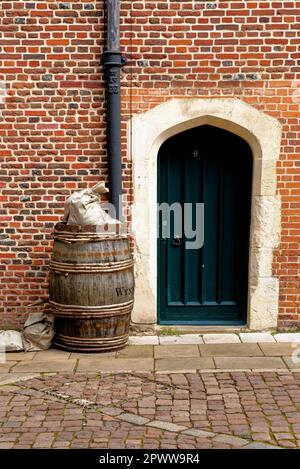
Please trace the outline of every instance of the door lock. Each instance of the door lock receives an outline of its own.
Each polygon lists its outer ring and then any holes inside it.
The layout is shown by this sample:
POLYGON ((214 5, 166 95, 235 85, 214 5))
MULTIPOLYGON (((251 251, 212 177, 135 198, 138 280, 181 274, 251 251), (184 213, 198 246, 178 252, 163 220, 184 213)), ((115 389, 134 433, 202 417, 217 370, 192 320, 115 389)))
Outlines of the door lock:
POLYGON ((171 242, 172 245, 174 246, 178 246, 182 244, 182 239, 180 238, 175 237, 171 242))

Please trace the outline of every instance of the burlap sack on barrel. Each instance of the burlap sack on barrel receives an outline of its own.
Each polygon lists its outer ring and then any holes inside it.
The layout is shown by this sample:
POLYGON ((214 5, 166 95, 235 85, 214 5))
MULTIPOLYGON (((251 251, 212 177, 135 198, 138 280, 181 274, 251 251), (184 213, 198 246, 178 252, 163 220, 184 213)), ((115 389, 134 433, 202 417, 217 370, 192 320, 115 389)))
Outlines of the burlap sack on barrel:
POLYGON ((95 225, 116 224, 120 224, 120 221, 114 219, 102 208, 99 197, 100 195, 108 192, 108 190, 103 182, 101 182, 91 188, 78 192, 74 192, 67 200, 65 204, 64 220, 67 224, 76 225, 95 225))

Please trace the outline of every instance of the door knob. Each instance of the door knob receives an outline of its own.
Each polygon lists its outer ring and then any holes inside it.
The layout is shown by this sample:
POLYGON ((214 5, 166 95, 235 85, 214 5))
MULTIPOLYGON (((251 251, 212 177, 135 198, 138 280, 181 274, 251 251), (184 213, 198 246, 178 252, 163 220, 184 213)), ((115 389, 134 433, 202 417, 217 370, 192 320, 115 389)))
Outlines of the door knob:
POLYGON ((180 238, 176 238, 178 237, 174 238, 171 242, 172 245, 174 246, 178 246, 182 244, 182 239, 180 238))

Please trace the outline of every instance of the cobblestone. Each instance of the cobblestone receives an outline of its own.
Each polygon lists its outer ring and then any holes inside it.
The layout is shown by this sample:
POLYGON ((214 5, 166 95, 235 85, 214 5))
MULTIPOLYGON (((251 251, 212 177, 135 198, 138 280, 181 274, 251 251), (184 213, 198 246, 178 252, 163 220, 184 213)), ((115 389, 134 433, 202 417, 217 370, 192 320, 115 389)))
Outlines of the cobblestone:
POLYGON ((300 373, 287 371, 281 372, 212 372, 174 373, 156 374, 151 372, 135 373, 82 373, 72 374, 64 373, 48 376, 40 376, 0 386, 0 448, 162 448, 166 449, 185 448, 300 448, 300 373))

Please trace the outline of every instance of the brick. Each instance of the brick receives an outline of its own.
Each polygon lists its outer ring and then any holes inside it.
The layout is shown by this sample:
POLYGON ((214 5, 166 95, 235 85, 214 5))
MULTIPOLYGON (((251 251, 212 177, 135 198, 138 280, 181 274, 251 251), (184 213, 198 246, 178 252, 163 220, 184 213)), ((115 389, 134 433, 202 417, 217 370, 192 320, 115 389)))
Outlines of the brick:
POLYGON ((21 202, 26 202, 30 201, 30 196, 21 196, 20 199, 21 202))
POLYGON ((37 129, 40 130, 55 130, 59 129, 59 123, 40 123, 37 125, 37 129))
POLYGON ((82 87, 82 82, 76 81, 63 81, 60 83, 61 87, 72 88, 76 88, 76 89, 80 87, 82 87))
MULTIPOLYGON (((107 166, 105 132, 105 94, 102 68, 100 63, 105 35, 104 2, 56 2, 46 0, 42 2, 0 2, 3 18, 0 56, 7 90, 5 99, 0 95, 4 123, 0 129, 1 187, 7 200, 1 200, 1 221, 3 229, 18 229, 11 238, 0 240, 5 255, 0 255, 0 265, 5 265, 7 252, 12 253, 24 266, 31 255, 38 255, 39 263, 30 270, 18 270, 14 282, 20 284, 21 300, 17 302, 9 295, 13 282, 12 277, 0 274, 3 291, 1 319, 2 325, 23 325, 31 297, 48 295, 48 286, 45 277, 51 250, 51 231, 55 222, 61 219, 65 199, 72 191, 79 190, 107 178, 107 166), (34 191, 40 191, 21 208, 16 206, 22 196, 31 196, 34 191), (18 187, 20 176, 29 179, 28 187, 18 187), (29 110, 46 112, 47 122, 38 114, 27 114, 29 110), (64 168, 50 168, 51 164, 66 164, 64 168), (84 163, 85 167, 72 167, 73 162, 84 163), (34 239, 37 230, 42 239, 34 239), (41 217, 52 217, 49 222, 41 217), (33 245, 41 251, 33 251, 33 245)), ((282 143, 277 164, 277 193, 282 199, 282 239, 273 256, 272 275, 280 281, 278 328, 298 330, 300 322, 299 269, 299 149, 298 135, 299 99, 299 58, 296 53, 299 48, 299 5, 292 2, 210 2, 145 2, 138 1, 121 3, 121 48, 131 62, 122 71, 122 106, 124 191, 129 202, 135 201, 132 186, 132 163, 128 158, 126 127, 130 118, 170 99, 219 97, 241 100, 278 120, 283 126, 282 143)), ((162 343, 170 339, 161 336, 162 343)))
POLYGON ((42 76, 42 80, 45 81, 51 81, 53 79, 53 75, 49 74, 46 74, 42 76))
POLYGON ((34 54, 24 54, 23 57, 24 60, 44 60, 46 56, 44 55, 46 54, 36 53, 34 54))
POLYGON ((26 22, 26 18, 16 18, 15 21, 16 24, 25 24, 26 22))

